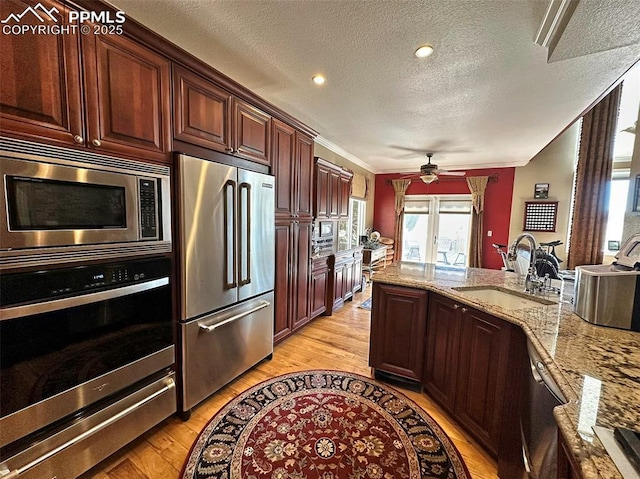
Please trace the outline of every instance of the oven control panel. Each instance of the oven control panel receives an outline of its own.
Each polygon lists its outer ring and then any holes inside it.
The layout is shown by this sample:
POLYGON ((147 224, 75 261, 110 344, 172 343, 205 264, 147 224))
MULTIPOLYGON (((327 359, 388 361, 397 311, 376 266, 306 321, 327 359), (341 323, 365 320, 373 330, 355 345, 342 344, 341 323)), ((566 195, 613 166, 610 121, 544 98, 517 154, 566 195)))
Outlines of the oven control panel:
POLYGON ((18 304, 70 296, 91 292, 112 289, 132 284, 170 276, 170 260, 166 258, 152 258, 154 259, 135 260, 118 263, 113 263, 36 271, 2 275, 2 285, 0 303, 3 307, 18 304))

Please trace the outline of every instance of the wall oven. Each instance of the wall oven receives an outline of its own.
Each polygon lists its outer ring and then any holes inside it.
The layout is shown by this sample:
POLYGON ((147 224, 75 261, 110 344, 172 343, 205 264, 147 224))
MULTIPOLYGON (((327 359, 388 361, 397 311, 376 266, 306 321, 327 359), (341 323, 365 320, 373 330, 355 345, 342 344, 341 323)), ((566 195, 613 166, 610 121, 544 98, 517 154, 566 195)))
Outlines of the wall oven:
POLYGON ((0 268, 22 266, 47 262, 99 259, 112 254, 126 255, 169 252, 171 244, 169 167, 161 165, 150 164, 15 140, 0 138, 0 168, 2 175, 0 198, 0 268))
POLYGON ((141 163, 38 146, 38 155, 16 152, 21 142, 8 145, 0 140, 3 198, 0 262, 0 479, 18 477, 22 479, 73 479, 177 410, 174 366, 175 356, 171 275, 172 265, 169 255, 155 253, 171 251, 168 168, 141 163))

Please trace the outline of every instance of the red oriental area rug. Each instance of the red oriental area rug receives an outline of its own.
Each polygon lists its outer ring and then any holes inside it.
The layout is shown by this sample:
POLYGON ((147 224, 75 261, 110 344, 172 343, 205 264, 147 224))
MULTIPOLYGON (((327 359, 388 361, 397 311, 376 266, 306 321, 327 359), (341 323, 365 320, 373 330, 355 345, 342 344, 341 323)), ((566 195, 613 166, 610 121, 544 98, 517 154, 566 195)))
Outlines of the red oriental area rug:
POLYGON ((470 479, 470 475, 460 455, 450 440, 435 421, 415 403, 398 392, 376 381, 350 373, 334 371, 304 371, 277 377, 249 389, 226 405, 203 430, 193 447, 182 474, 183 479, 384 479, 399 478, 470 479))

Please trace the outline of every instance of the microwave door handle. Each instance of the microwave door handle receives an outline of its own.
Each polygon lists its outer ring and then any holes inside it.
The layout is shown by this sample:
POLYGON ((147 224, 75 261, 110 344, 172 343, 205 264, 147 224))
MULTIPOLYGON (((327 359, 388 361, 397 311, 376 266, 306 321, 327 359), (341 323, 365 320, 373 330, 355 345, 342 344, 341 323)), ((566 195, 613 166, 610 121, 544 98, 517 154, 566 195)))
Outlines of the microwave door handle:
POLYGON ((65 298, 55 299, 39 303, 4 308, 0 309, 0 320, 5 320, 23 317, 65 309, 99 302, 125 296, 130 295, 164 286, 169 284, 169 277, 154 280, 103 291, 65 298))
POLYGON ((240 184, 239 200, 240 204, 239 209, 240 234, 245 236, 240 239, 241 249, 244 245, 244 251, 240 251, 240 285, 246 285, 251 283, 251 222, 251 184, 244 182, 240 184), (245 208, 243 208, 243 199, 247 198, 244 204, 245 208), (243 191, 247 193, 244 196, 243 191), (246 270, 246 276, 243 275, 246 270))
MULTIPOLYGON (((225 237, 224 246, 224 259, 225 289, 232 289, 237 287, 237 264, 236 260, 237 240, 236 207, 236 182, 228 179, 223 188, 224 205, 224 233, 225 237)), ((213 224, 212 227, 217 227, 213 224)))

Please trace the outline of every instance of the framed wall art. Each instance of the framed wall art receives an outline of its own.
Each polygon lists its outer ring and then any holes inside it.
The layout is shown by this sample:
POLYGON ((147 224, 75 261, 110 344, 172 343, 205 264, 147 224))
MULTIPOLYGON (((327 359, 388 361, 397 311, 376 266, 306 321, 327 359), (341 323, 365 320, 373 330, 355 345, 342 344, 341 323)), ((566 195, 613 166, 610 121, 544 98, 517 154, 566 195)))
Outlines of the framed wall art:
POLYGON ((523 231, 555 232, 556 228, 556 223, 558 203, 559 202, 525 201, 524 220, 523 231))
POLYGON ((549 183, 537 183, 535 184, 534 193, 534 198, 537 199, 544 199, 548 198, 549 194, 549 183))

